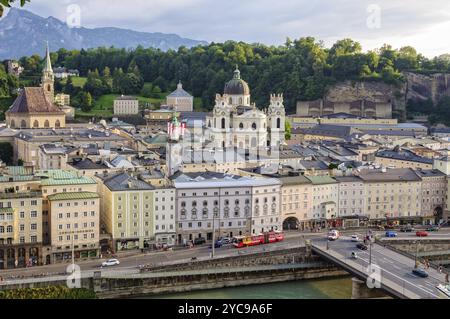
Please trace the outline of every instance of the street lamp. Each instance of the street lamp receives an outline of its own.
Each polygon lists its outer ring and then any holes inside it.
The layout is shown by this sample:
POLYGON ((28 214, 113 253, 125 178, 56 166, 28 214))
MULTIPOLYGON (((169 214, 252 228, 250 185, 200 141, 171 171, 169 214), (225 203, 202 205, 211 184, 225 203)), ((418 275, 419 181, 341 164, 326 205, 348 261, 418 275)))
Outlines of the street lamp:
POLYGON ((216 213, 213 208, 213 226, 212 243, 212 251, 211 258, 214 258, 215 252, 215 215, 216 213))

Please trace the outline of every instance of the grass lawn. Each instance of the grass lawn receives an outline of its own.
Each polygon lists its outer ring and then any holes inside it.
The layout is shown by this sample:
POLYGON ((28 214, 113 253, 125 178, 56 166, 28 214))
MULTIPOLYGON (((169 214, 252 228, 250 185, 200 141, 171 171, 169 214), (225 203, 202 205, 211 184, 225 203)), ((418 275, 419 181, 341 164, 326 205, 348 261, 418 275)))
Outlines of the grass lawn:
MULTIPOLYGON (((87 81, 87 77, 70 77, 72 78, 72 82, 74 87, 78 87, 82 88, 86 82, 87 81)), ((64 86, 67 82, 67 79, 62 79, 61 82, 64 86)))
MULTIPOLYGON (((76 110, 76 115, 82 117, 90 117, 94 116, 99 117, 113 117, 113 108, 114 100, 121 95, 115 94, 108 94, 100 97, 95 100, 93 109, 87 113, 80 110, 76 110)), ((158 98, 148 98, 140 96, 136 96, 138 99, 141 107, 146 107, 147 103, 151 103, 154 107, 158 107, 165 102, 165 99, 168 93, 161 93, 158 98)))

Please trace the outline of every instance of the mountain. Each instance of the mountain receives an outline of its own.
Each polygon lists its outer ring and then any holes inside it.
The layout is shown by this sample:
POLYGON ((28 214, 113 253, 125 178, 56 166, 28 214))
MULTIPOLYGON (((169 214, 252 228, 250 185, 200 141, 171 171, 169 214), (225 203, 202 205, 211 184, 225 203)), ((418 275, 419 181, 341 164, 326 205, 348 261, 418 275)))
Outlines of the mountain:
POLYGON ((130 30, 111 27, 97 28, 92 29, 80 27, 81 28, 69 28, 67 24, 53 17, 44 18, 25 10, 15 8, 11 8, 7 16, 0 20, 0 60, 7 59, 17 59, 23 56, 30 56, 34 54, 38 54, 42 56, 45 52, 45 41, 48 40, 51 51, 55 51, 61 48, 69 50, 94 48, 102 46, 107 47, 113 46, 119 48, 134 48, 141 44, 144 47, 153 47, 166 51, 170 49, 177 49, 181 46, 189 47, 207 44, 207 42, 183 38, 175 34, 153 33, 138 32, 130 30))

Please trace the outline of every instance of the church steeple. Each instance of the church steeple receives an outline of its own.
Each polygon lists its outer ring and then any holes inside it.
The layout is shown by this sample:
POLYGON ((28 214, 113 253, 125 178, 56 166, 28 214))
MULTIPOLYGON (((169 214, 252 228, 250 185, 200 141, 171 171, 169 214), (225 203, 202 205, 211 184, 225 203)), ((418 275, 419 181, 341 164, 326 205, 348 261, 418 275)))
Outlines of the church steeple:
POLYGON ((49 99, 53 102, 54 98, 54 74, 52 69, 50 56, 50 52, 47 40, 46 53, 45 62, 41 80, 44 91, 49 99))

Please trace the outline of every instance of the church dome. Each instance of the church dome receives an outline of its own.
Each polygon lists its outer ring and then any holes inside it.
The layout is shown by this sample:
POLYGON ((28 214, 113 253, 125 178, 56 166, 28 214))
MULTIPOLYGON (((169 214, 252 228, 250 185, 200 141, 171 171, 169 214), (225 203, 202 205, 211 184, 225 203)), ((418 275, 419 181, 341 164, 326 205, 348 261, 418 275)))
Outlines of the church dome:
POLYGON ((234 74, 233 79, 226 83, 225 86, 224 90, 224 94, 229 95, 250 95, 250 90, 248 85, 245 81, 241 79, 239 70, 236 66, 236 71, 235 69, 234 74))

